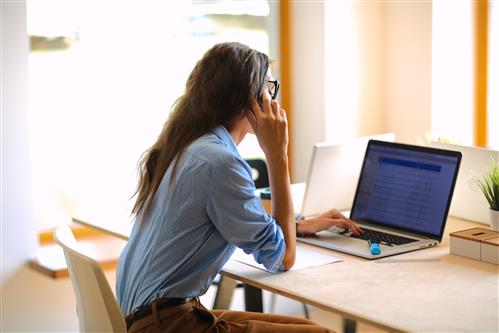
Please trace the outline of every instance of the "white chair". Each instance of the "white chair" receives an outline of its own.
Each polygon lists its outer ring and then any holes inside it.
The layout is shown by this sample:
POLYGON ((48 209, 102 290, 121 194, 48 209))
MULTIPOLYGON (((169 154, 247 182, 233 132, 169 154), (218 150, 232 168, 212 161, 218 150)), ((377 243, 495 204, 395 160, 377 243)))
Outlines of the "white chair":
POLYGON ((79 321, 79 328, 81 332, 126 332, 126 326, 124 317, 104 274, 97 261, 83 254, 78 248, 78 244, 70 228, 66 226, 57 228, 54 234, 55 241, 63 248, 65 257, 77 302, 77 309, 79 321))

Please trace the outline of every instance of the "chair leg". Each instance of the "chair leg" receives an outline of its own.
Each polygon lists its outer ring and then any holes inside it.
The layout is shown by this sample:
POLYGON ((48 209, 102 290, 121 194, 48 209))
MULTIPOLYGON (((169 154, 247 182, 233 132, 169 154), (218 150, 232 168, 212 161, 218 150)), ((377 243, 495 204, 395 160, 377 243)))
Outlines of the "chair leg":
POLYGON ((355 333, 356 331, 356 321, 351 319, 343 318, 343 332, 346 333, 355 333))
POLYGON ((236 287, 236 281, 230 278, 226 277, 222 275, 220 279, 220 282, 217 289, 213 305, 213 309, 229 309, 231 302, 234 290, 236 287))
POLYGON ((275 293, 271 293, 271 297, 270 301, 269 310, 270 313, 274 313, 275 312, 275 308, 276 298, 277 297, 275 293))
POLYGON ((303 303, 302 304, 304 312, 304 315, 306 319, 310 319, 309 311, 308 308, 307 304, 303 303))

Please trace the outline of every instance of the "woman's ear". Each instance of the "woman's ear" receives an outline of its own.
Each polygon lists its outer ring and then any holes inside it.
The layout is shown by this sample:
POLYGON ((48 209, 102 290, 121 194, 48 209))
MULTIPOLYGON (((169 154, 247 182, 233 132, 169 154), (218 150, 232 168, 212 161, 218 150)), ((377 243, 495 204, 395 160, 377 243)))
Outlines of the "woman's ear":
POLYGON ((245 117, 246 117, 250 125, 253 132, 254 134, 256 129, 257 123, 256 118, 253 110, 247 110, 245 113, 245 117))

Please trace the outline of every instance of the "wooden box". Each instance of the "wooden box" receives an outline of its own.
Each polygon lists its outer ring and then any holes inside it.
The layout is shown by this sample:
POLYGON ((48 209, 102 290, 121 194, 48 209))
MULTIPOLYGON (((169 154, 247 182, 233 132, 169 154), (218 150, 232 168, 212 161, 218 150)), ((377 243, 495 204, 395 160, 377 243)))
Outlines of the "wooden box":
POLYGON ((457 232, 450 233, 450 253, 452 254, 464 256, 472 259, 485 261, 490 263, 499 264, 499 232, 482 228, 474 228, 457 232))
POLYGON ((481 246, 481 260, 484 261, 498 265, 499 265, 499 237, 496 237, 482 241, 481 246))

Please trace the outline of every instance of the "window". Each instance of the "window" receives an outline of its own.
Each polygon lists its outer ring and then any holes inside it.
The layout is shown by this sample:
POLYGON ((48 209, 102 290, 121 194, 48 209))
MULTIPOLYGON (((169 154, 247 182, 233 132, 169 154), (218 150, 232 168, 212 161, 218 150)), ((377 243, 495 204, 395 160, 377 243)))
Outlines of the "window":
POLYGON ((499 91, 499 3, 497 2, 490 2, 489 17, 489 51, 488 60, 489 58, 488 75, 488 105, 487 109, 488 113, 488 117, 487 121, 488 127, 488 145, 494 149, 499 150, 499 96, 497 92, 499 91))
MULTIPOLYGON (((28 1, 28 27, 32 48, 29 59, 30 81, 30 122, 35 210, 40 228, 66 223, 75 215, 88 210, 129 210, 136 184, 136 164, 140 156, 155 140, 167 118, 172 103, 182 92, 188 75, 195 63, 210 46, 221 41, 240 41, 276 58, 276 38, 268 32, 276 23, 275 4, 265 1, 238 1, 148 2, 140 6, 133 2, 106 1, 102 2, 51 0, 49 1, 28 1)), ((244 156, 262 156, 255 137, 248 139, 241 147, 244 156)))

